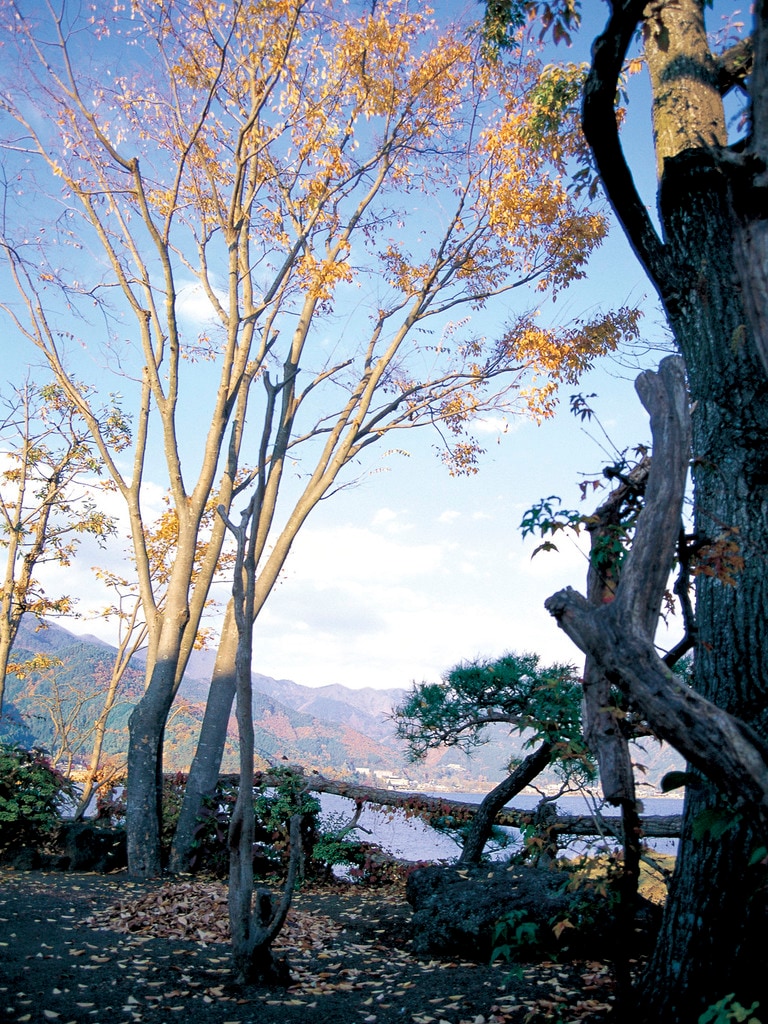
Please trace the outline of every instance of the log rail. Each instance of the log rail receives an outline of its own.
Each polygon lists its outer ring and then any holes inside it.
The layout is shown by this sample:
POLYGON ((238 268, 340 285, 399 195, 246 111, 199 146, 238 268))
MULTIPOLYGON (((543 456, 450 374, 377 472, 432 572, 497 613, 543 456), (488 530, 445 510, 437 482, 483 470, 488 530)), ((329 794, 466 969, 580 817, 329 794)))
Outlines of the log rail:
MULTIPOLYGON (((316 773, 304 774, 306 791, 335 795, 362 802, 389 807, 426 820, 432 817, 450 815, 460 821, 468 821, 476 814, 479 804, 442 797, 431 797, 419 792, 407 792, 382 789, 325 777, 316 773)), ((614 825, 620 829, 619 816, 603 816, 598 822, 593 815, 571 815, 559 814, 555 820, 547 823, 547 829, 566 836, 595 836, 614 825)), ((643 838, 679 838, 681 826, 681 815, 641 815, 643 838)), ((522 829, 531 823, 534 811, 505 806, 496 816, 495 824, 522 829)), ((267 773, 256 773, 255 785, 277 785, 280 776, 267 773)), ((222 775, 219 781, 236 785, 239 777, 235 775, 222 775)), ((298 773, 298 766, 290 766, 298 773)))

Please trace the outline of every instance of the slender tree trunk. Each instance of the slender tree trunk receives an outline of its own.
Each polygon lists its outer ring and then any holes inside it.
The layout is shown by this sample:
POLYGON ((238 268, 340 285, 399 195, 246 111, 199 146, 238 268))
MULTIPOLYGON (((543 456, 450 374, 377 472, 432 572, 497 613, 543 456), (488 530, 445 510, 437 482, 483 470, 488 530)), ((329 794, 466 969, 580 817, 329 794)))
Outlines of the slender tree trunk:
POLYGON ((75 820, 82 820, 86 813, 95 789, 107 726, 109 716, 114 706, 119 685, 123 677, 123 671, 128 662, 123 662, 114 666, 102 709, 94 725, 93 741, 89 763, 84 782, 83 789, 74 816, 75 820))
POLYGON ((234 970, 237 983, 259 981, 271 984, 286 982, 271 952, 271 945, 286 920, 302 859, 301 813, 294 813, 290 820, 290 853, 288 873, 281 901, 275 909, 269 893, 259 893, 253 911, 254 775, 254 733, 252 707, 252 638, 256 595, 257 537, 254 509, 258 506, 259 495, 257 491, 242 514, 239 528, 225 518, 228 527, 237 539, 237 555, 234 574, 232 607, 237 628, 236 670, 237 719, 239 735, 240 782, 228 838, 230 854, 229 889, 229 916, 234 970))
POLYGON ((250 672, 251 664, 251 642, 250 633, 247 629, 240 632, 237 657, 237 717, 240 753, 240 782, 231 820, 228 840, 230 853, 228 904, 233 961, 236 976, 241 983, 249 978, 253 951, 252 930, 254 811, 253 791, 254 781, 254 731, 253 727, 250 672))
POLYGON ((476 864, 480 862, 483 850, 489 838, 498 813, 502 807, 538 776, 551 763, 552 747, 550 743, 545 742, 523 760, 517 769, 485 796, 478 808, 466 837, 459 860, 463 864, 476 864))
POLYGON ((2 631, 2 635, 0 635, 0 719, 2 718, 6 684, 7 670, 10 654, 11 643, 6 639, 4 628, 2 631))
MULTIPOLYGON (((2 717, 5 695, 6 681, 11 652, 21 624, 23 613, 14 598, 13 591, 15 584, 10 571, 11 566, 5 582, 4 591, 2 598, 2 607, 0 617, 0 718, 2 717)), ((7 555, 10 563, 11 555, 7 555)))
POLYGON ((205 799, 213 794, 219 777, 228 726, 236 690, 236 675, 237 629, 231 600, 227 607, 196 752, 185 788, 182 805, 171 850, 169 869, 176 874, 188 871, 196 829, 203 814, 205 799))

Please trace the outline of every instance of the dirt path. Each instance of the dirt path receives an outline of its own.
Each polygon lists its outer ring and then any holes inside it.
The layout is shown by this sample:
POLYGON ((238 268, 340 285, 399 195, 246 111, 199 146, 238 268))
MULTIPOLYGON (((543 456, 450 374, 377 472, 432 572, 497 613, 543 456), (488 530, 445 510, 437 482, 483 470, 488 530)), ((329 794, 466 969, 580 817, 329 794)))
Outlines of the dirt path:
POLYGON ((230 982, 225 889, 215 883, 134 883, 124 875, 65 874, 0 870, 0 1020, 9 1024, 186 1024, 347 1024, 520 1024, 524 1022, 605 1020, 611 988, 608 970, 601 964, 526 964, 511 978, 506 967, 419 958, 409 952, 409 911, 401 889, 367 890, 354 886, 323 887, 298 894, 279 952, 288 957, 293 981, 288 990, 234 989, 230 982))

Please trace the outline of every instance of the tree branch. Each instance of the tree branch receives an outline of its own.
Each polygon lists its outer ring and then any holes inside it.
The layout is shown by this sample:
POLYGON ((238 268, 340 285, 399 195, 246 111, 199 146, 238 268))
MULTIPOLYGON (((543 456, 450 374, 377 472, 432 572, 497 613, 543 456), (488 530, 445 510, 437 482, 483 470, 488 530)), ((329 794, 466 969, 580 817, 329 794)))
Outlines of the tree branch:
POLYGON ((690 427, 681 360, 673 356, 663 360, 657 375, 647 371, 638 378, 637 390, 650 415, 654 446, 644 508, 638 520, 633 547, 625 563, 614 602, 597 608, 569 587, 545 601, 546 607, 577 646, 590 657, 613 685, 618 685, 660 738, 669 742, 727 794, 736 806, 748 805, 763 826, 768 825, 768 746, 752 727, 707 700, 677 679, 657 654, 653 642, 659 609, 676 545, 687 470, 690 427))
POLYGON ((592 65, 584 87, 582 125, 585 137, 593 153, 597 169, 609 200, 623 226, 633 250, 660 291, 663 283, 666 292, 674 280, 674 271, 637 190, 620 142, 615 106, 618 84, 629 45, 646 6, 646 0, 614 0, 611 16, 604 32, 594 41, 592 57, 592 65))
POLYGON ((752 74, 754 67, 754 45, 752 37, 748 36, 740 40, 734 45, 717 56, 715 60, 718 74, 717 83, 720 93, 724 95, 735 87, 745 88, 746 79, 752 74))
POLYGON ((478 808, 466 837, 459 860, 460 864, 479 863, 498 813, 508 801, 517 795, 549 765, 552 759, 552 743, 544 742, 532 753, 528 755, 512 773, 485 796, 478 808))

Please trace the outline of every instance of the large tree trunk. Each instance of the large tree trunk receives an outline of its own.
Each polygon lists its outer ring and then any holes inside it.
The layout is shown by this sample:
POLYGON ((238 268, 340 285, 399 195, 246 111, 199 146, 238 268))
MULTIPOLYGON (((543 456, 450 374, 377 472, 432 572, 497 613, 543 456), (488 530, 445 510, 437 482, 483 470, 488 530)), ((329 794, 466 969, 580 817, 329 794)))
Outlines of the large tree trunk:
MULTIPOLYGON (((662 187, 662 209, 668 242, 678 264, 690 267, 689 287, 671 324, 685 358, 692 404, 696 533, 710 542, 702 553, 704 571, 697 576, 696 603, 698 638, 695 660, 695 688, 719 706, 750 723, 764 738, 768 737, 768 472, 768 387, 740 297, 731 252, 733 229, 724 180, 708 154, 689 152, 667 162, 662 187)), ((697 839, 692 831, 704 808, 723 805, 713 789, 688 792, 675 876, 656 952, 648 970, 643 1001, 645 1019, 656 1022, 694 1020, 710 1004, 733 992, 744 1005, 761 996, 765 1006, 768 957, 765 934, 767 904, 764 871, 748 864, 759 841, 742 821, 723 837, 709 831, 697 839)))
MULTIPOLYGON (((735 227, 727 178, 699 143, 665 159, 660 194, 660 206, 670 254, 677 268, 688 270, 679 303, 669 310, 676 339, 685 359, 692 405, 696 534, 710 543, 702 552, 704 572, 696 576, 697 639, 694 688, 719 706, 750 723, 764 738, 768 736, 768 577, 765 562, 768 543, 768 387, 741 290, 734 286, 740 275, 733 258, 735 227)), ((658 943, 645 980, 641 1005, 646 1020, 681 1022, 696 1018, 706 1007, 733 992, 744 1005, 759 997, 766 1006, 768 951, 765 942, 766 911, 765 870, 749 862, 760 842, 745 822, 737 822, 723 837, 714 830, 693 834, 706 809, 727 811, 728 805, 712 786, 687 791, 682 840, 658 943)), ((664 95, 663 82, 669 78, 670 58, 660 47, 646 46, 656 98, 664 95)), ((704 85, 694 90, 684 81, 686 92, 712 98, 711 65, 702 57, 704 85)), ((689 53, 704 54, 706 41, 687 45, 689 53)), ((657 98, 656 122, 663 123, 671 112, 660 110, 657 98)))
MULTIPOLYGON (((768 736, 768 570, 768 399, 765 370, 758 356, 764 320, 759 301, 765 292, 765 252, 761 245, 765 220, 765 152, 767 144, 765 52, 768 8, 764 0, 756 6, 757 63, 752 82, 755 135, 742 154, 717 150, 726 138, 716 69, 703 27, 703 0, 666 0, 646 6, 645 0, 613 0, 610 24, 593 49, 593 66, 585 92, 584 127, 606 189, 634 248, 658 290, 686 365, 692 408, 693 458, 699 569, 696 591, 697 634, 694 688, 720 708, 747 721, 751 729, 733 720, 732 751, 746 750, 748 757, 734 760, 722 771, 698 758, 699 767, 729 792, 729 804, 739 804, 738 771, 743 782, 744 814, 723 836, 703 829, 702 809, 729 809, 711 784, 687 793, 684 831, 657 949, 643 982, 638 1015, 652 1024, 691 1024, 706 1007, 733 992, 742 1005, 757 997, 766 1005, 768 954, 765 942, 766 883, 764 867, 748 864, 753 851, 766 840, 751 833, 746 819, 765 821, 765 792, 752 781, 765 776, 765 741, 768 736), (660 209, 664 238, 659 239, 636 190, 618 141, 613 105, 624 54, 644 13, 646 50, 653 95, 654 130, 661 180, 660 209), (753 772, 746 770, 751 744, 753 772)), ((692 699, 688 724, 692 734, 718 721, 723 740, 731 733, 727 722, 703 711, 692 699)), ((646 656, 635 650, 636 664, 646 656)), ((654 672, 649 656, 645 668, 654 672)))
MULTIPOLYGON (((162 805, 163 740, 165 724, 174 698, 179 644, 179 635, 161 640, 148 685, 142 698, 134 709, 129 719, 128 778, 126 821, 128 864, 130 875, 141 878, 159 877, 162 873, 160 841, 162 805)), ((170 623, 164 624, 164 630, 170 630, 170 623)))
POLYGON ((185 788, 183 801, 172 845, 169 866, 171 871, 177 873, 188 871, 196 830, 204 812, 205 800, 213 795, 219 776, 228 727, 236 690, 236 657, 238 638, 232 601, 227 608, 206 703, 206 707, 197 747, 185 788))

